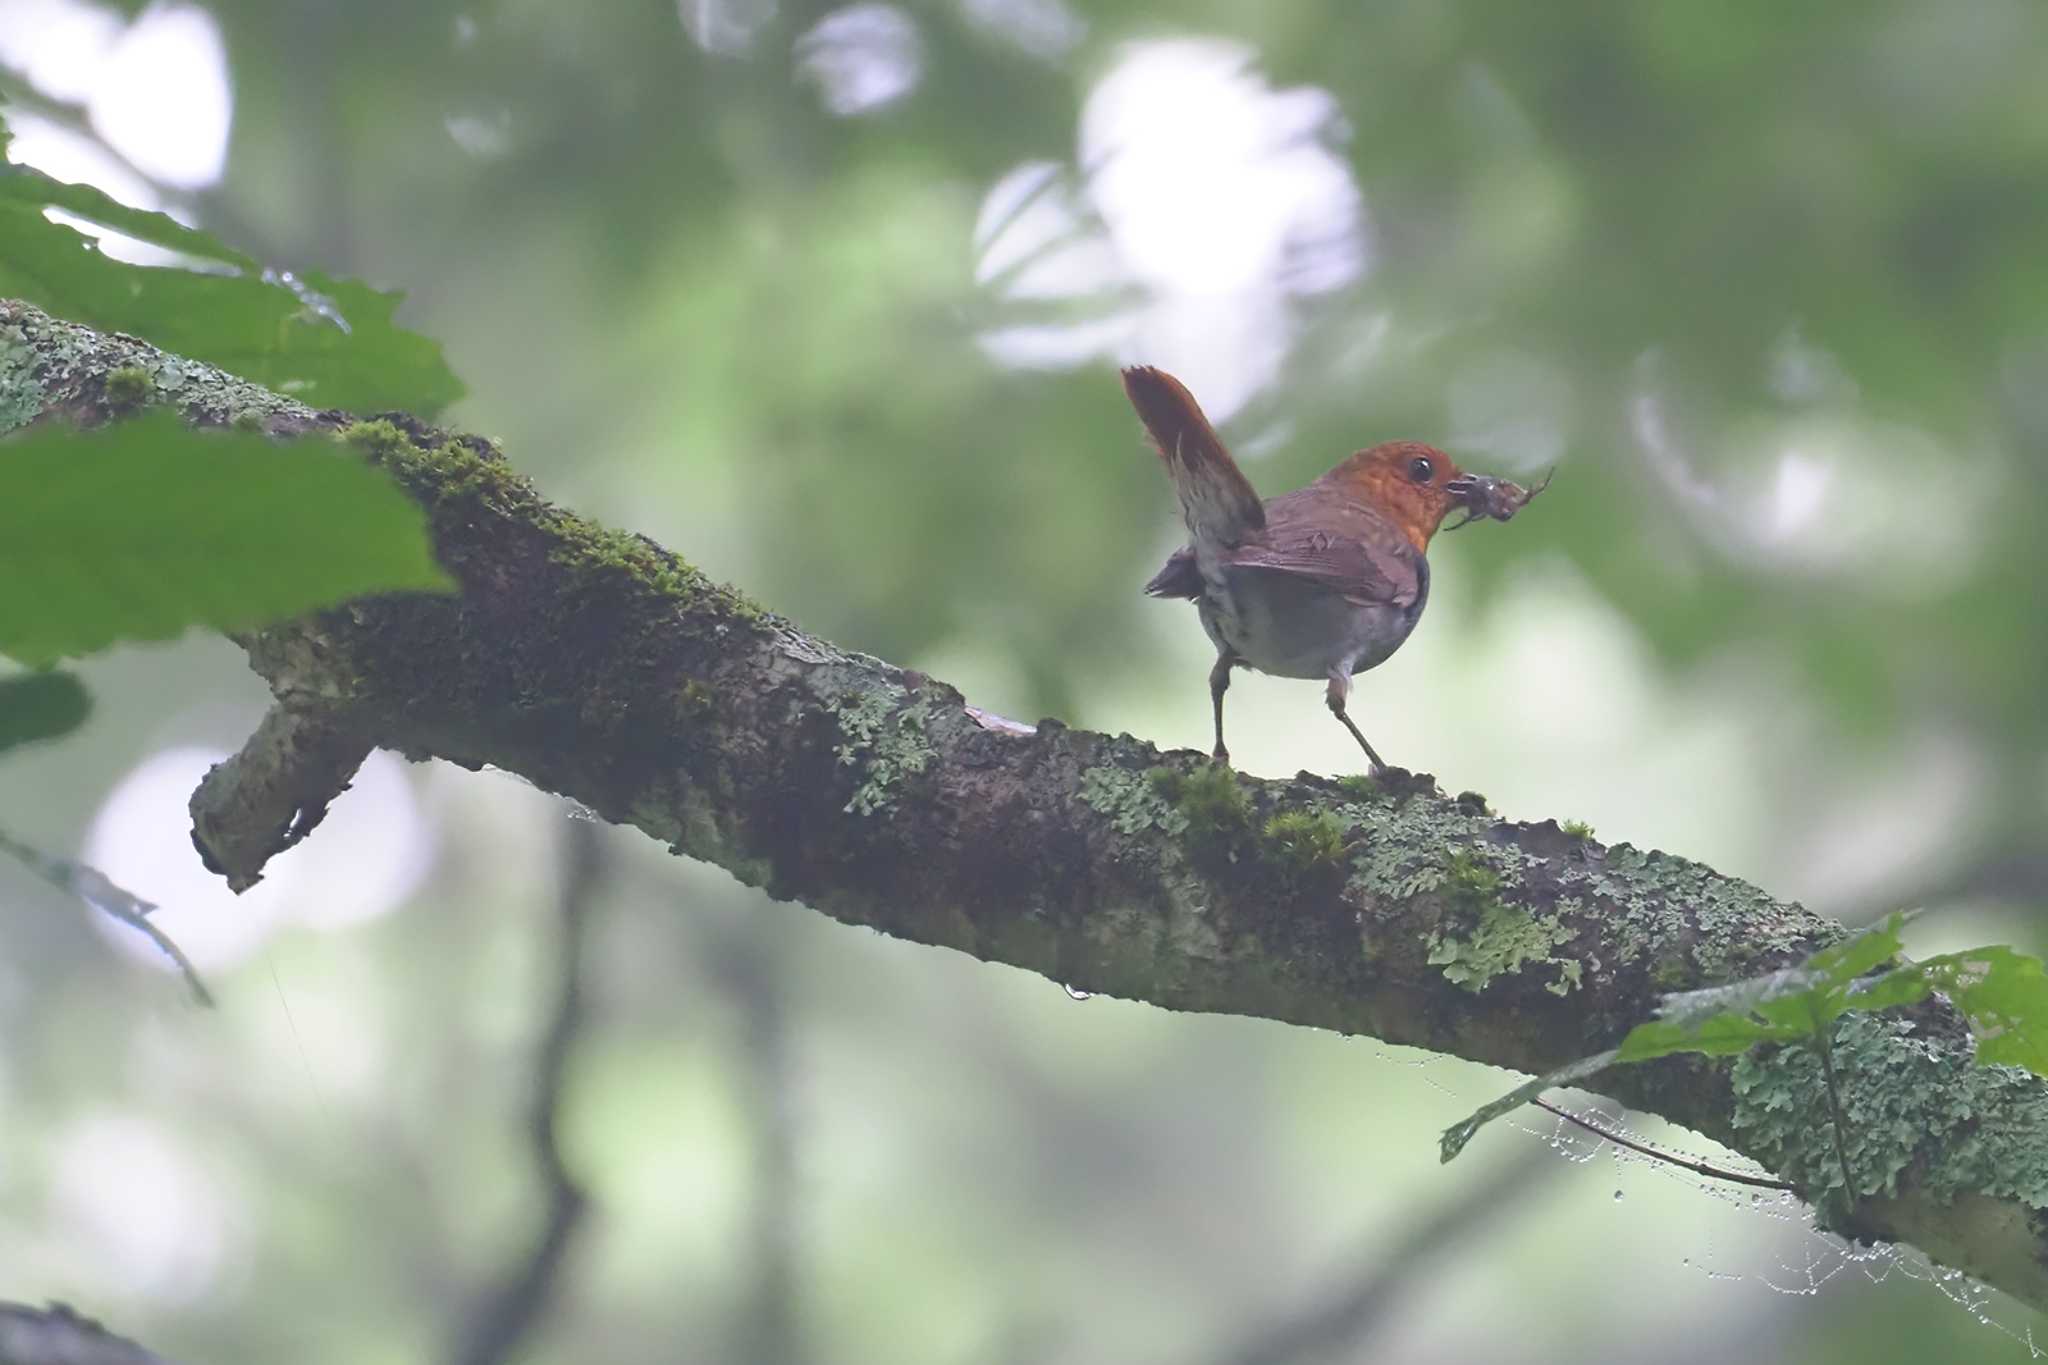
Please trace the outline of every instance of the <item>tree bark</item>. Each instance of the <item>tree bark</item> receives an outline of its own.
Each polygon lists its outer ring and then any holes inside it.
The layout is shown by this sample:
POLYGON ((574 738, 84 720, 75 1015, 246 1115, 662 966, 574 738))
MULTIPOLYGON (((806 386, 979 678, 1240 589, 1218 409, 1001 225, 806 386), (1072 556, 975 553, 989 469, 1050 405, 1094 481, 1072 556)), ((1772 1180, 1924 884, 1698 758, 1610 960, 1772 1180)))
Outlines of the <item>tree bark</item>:
MULTIPOLYGON (((1782 967, 1843 936, 1841 926, 1692 861, 1495 816, 1478 795, 1446 796, 1427 775, 1262 781, 1130 738, 1003 720, 971 706, 949 685, 810 636, 644 538, 605 529, 548 504, 490 443, 393 414, 368 422, 304 406, 183 359, 179 387, 158 397, 198 425, 256 420, 277 436, 333 434, 388 471, 427 509, 437 552, 460 593, 370 598, 239 638, 280 712, 195 798, 202 852, 233 885, 245 886, 311 823, 279 816, 277 793, 314 818, 345 781, 355 743, 513 772, 767 891, 844 921, 1033 971, 1070 986, 1180 1009, 1235 1013, 1354 1033, 1535 1074, 1611 1046, 1661 995, 1782 967)), ((1848 1236, 1906 1243, 2042 1308, 2048 1301, 2048 1085, 2026 1072, 1974 1065, 1967 1026, 1939 1001, 1905 1015, 1846 1017, 1833 1046, 1859 1199, 1843 1214, 1828 1098, 1813 1055, 1797 1046, 1733 1061, 1688 1057, 1604 1073, 1596 1089, 1719 1140, 1793 1182, 1848 1236)), ((0 412, 98 423, 110 369, 163 366, 162 352, 0 301, 0 412)))

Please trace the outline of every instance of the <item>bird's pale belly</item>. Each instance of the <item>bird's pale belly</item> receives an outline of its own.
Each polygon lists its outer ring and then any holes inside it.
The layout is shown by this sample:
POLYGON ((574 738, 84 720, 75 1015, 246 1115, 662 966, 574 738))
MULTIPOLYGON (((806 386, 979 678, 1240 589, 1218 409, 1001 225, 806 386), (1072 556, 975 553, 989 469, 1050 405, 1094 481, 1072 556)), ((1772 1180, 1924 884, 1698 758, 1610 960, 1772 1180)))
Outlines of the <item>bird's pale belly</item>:
POLYGON ((1275 676, 1310 679, 1361 672, 1383 662, 1404 642, 1418 614, 1383 603, 1360 604, 1318 584, 1289 574, 1231 566, 1207 583, 1198 607, 1203 626, 1213 642, 1252 668, 1275 676))

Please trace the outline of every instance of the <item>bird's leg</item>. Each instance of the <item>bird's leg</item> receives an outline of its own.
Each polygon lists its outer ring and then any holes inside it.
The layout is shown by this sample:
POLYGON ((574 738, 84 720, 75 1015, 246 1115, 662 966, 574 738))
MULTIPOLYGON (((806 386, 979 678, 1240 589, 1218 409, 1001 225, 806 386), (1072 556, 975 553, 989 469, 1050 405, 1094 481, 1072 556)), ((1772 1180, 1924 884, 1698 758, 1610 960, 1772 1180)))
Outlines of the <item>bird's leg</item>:
POLYGON ((1215 762, 1225 764, 1229 763, 1229 755, 1224 741, 1223 728, 1223 715, 1224 695, 1230 684, 1230 674, 1236 659, 1227 649, 1220 652, 1210 674, 1209 681, 1214 714, 1215 738, 1213 757, 1215 762))
POLYGON ((1371 763, 1373 772, 1377 774, 1385 770, 1386 765, 1346 713, 1346 700, 1350 686, 1350 678, 1347 670, 1339 669, 1331 672, 1326 693, 1326 701, 1331 712, 1344 726, 1361 747, 1371 763))

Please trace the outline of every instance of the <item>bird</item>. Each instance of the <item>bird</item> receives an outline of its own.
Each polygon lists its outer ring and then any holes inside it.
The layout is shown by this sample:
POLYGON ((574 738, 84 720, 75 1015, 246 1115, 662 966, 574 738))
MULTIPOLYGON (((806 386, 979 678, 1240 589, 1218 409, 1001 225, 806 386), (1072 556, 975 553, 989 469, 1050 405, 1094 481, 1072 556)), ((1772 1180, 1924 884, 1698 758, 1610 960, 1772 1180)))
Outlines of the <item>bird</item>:
POLYGON ((1463 509, 1465 523, 1479 516, 1506 521, 1549 482, 1528 491, 1504 479, 1463 472, 1443 450, 1416 440, 1391 440, 1354 453, 1305 487, 1262 501, 1184 384, 1161 369, 1136 365, 1122 370, 1124 388, 1173 482, 1190 539, 1144 587, 1152 597, 1192 600, 1217 654, 1209 679, 1215 726, 1214 761, 1228 764, 1222 711, 1233 668, 1245 667, 1278 677, 1324 680, 1327 707, 1361 747, 1376 776, 1388 767, 1346 711, 1352 676, 1384 663, 1411 634, 1427 603, 1430 581, 1426 548, 1450 511, 1463 509))

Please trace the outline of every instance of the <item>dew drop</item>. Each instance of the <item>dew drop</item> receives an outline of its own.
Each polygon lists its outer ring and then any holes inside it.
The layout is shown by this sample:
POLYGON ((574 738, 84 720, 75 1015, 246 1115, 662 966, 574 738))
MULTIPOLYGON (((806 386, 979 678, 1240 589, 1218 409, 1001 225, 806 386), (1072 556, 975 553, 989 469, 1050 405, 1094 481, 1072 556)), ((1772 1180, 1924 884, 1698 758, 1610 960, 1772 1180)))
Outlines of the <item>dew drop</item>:
POLYGON ((1618 1202, 1622 1201, 1625 1198, 1624 1191, 1620 1189, 1616 1189, 1613 1193, 1613 1199, 1618 1202))
POLYGON ((1075 1000, 1087 1000, 1093 997, 1091 993, 1070 985, 1063 984, 1063 989, 1069 998, 1075 1000))

